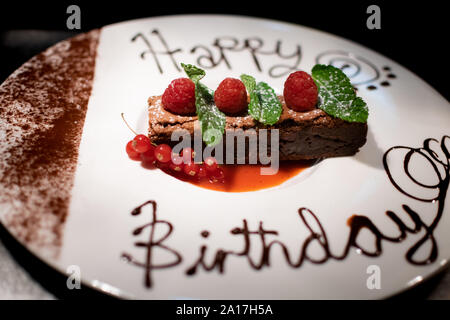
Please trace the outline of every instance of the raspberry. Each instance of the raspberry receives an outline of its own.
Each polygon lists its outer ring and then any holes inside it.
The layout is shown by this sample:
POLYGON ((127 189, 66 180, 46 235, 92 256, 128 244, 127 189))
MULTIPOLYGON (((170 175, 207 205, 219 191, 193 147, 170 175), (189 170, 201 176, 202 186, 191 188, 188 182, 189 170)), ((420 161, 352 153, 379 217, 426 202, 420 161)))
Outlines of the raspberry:
POLYGON ((184 115, 195 113, 195 84, 190 79, 186 78, 180 78, 172 81, 166 89, 162 97, 162 103, 164 108, 169 111, 177 114, 184 115))
POLYGON ((246 89, 243 83, 239 79, 229 78, 225 78, 219 85, 214 95, 215 104, 222 112, 230 114, 235 114, 240 112, 244 110, 247 106, 247 94, 246 89))
POLYGON ((297 71, 290 74, 285 82, 284 87, 284 97, 286 105, 290 108, 296 111, 308 111, 314 109, 318 99, 318 92, 317 87, 314 81, 310 75, 303 71, 297 71))

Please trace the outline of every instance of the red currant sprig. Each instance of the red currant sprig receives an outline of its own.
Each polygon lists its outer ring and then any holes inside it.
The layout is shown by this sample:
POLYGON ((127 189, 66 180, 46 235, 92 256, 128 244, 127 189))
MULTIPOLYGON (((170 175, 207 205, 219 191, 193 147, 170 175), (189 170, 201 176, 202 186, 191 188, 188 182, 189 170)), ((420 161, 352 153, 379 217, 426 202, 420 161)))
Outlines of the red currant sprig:
POLYGON ((213 157, 209 157, 205 159, 204 163, 200 164, 194 162, 195 154, 193 148, 184 148, 179 155, 172 152, 172 148, 166 144, 154 145, 146 135, 136 133, 127 123, 122 112, 122 117, 127 126, 135 135, 134 139, 130 141, 126 144, 126 151, 130 159, 137 161, 141 161, 144 165, 155 165, 161 169, 170 171, 177 174, 183 174, 188 178, 200 180, 208 178, 211 183, 224 182, 224 174, 223 169, 218 166, 217 160, 213 157))

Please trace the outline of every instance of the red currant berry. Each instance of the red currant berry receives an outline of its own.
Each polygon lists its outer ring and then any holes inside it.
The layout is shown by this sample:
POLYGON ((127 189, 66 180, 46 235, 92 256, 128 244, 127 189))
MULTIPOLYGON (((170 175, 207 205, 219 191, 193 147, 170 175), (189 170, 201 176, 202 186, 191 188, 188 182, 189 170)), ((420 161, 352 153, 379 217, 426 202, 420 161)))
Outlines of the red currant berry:
POLYGON ((172 171, 176 172, 180 172, 183 171, 183 163, 179 164, 175 164, 171 162, 170 161, 169 167, 172 171))
POLYGON ((210 181, 214 183, 219 182, 224 182, 225 176, 223 169, 219 167, 216 167, 218 168, 214 171, 210 173, 210 181))
POLYGON ((183 157, 178 154, 172 152, 171 157, 171 162, 174 164, 178 165, 183 163, 183 157))
POLYGON ((184 148, 182 151, 182 155, 183 161, 185 164, 188 163, 193 162, 195 155, 195 153, 193 149, 189 147, 188 148, 184 148))
POLYGON ((142 161, 143 162, 147 164, 151 164, 156 160, 155 153, 155 147, 152 145, 149 146, 151 147, 147 151, 140 154, 140 158, 142 161))
POLYGON ((160 144, 155 148, 154 153, 155 156, 157 161, 163 163, 168 163, 171 159, 172 154, 172 150, 170 146, 166 144, 160 144))
POLYGON ((310 75, 303 71, 296 71, 298 72, 291 73, 285 82, 284 87, 284 91, 283 93, 286 105, 290 108, 296 111, 309 111, 315 108, 318 98, 318 92, 317 87, 314 81, 310 75))
POLYGON ((203 179, 207 177, 207 173, 208 174, 206 169, 204 165, 199 165, 199 169, 197 175, 197 176, 199 179, 203 179))
POLYGON ((195 105, 195 85, 191 79, 185 78, 180 78, 172 81, 167 88, 164 93, 162 97, 162 104, 165 109, 171 112, 182 115, 190 114, 195 113, 196 108, 195 105))
POLYGON ((126 151, 130 159, 135 160, 140 160, 140 154, 134 150, 133 145, 132 147, 133 141, 134 140, 132 140, 128 142, 126 146, 126 151))
POLYGON ((169 168, 173 171, 177 172, 181 172, 183 169, 184 164, 183 163, 183 159, 180 155, 173 153, 172 152, 171 159, 171 160, 169 164, 169 168))
POLYGON ((214 157, 207 157, 204 161, 204 165, 206 170, 210 172, 212 172, 216 170, 218 166, 217 161, 214 157))
POLYGON ((225 78, 219 85, 214 94, 214 100, 216 105, 219 109, 225 113, 232 114, 240 113, 247 108, 247 94, 245 86, 241 80, 232 78, 225 78))
POLYGON ((194 163, 195 162, 192 162, 185 164, 183 169, 186 174, 193 177, 197 175, 199 170, 199 165, 194 163))
POLYGON ((136 152, 141 153, 148 151, 152 145, 150 139, 146 136, 142 134, 138 134, 132 141, 133 141, 132 144, 133 147, 136 152))

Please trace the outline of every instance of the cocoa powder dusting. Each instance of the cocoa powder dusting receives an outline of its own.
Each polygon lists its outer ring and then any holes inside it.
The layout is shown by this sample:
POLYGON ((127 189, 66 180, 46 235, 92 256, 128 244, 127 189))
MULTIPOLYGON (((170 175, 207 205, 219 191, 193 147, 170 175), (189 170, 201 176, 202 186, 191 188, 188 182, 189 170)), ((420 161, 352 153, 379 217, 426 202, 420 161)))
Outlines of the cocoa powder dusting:
POLYGON ((21 241, 34 248, 38 248, 43 255, 57 256, 62 242, 62 231, 68 212, 71 191, 75 173, 81 136, 94 76, 96 53, 100 30, 94 30, 59 43, 31 59, 10 76, 0 87, 0 218, 4 225, 21 241))

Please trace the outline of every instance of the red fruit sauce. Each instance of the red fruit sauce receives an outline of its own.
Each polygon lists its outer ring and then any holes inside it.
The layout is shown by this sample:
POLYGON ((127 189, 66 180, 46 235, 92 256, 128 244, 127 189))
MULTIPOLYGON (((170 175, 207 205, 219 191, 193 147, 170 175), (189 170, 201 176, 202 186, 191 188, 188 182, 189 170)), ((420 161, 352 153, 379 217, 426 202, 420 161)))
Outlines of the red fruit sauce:
POLYGON ((259 190, 277 186, 294 177, 304 170, 312 165, 315 161, 285 161, 280 163, 279 171, 273 175, 261 175, 260 172, 262 165, 251 165, 247 164, 243 165, 223 165, 219 166, 224 170, 225 177, 224 182, 219 182, 213 183, 209 182, 207 178, 201 180, 186 178, 186 175, 175 173, 170 170, 164 170, 166 173, 171 175, 176 178, 202 188, 218 191, 227 192, 246 192, 259 190))

